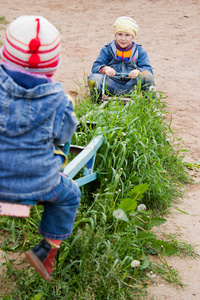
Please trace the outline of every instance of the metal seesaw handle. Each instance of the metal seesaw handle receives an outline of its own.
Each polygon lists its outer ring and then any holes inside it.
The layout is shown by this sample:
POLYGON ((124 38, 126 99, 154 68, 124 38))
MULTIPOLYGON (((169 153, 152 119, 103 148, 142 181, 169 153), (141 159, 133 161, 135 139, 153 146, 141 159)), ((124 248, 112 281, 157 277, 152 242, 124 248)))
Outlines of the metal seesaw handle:
POLYGON ((115 76, 120 76, 129 77, 129 73, 122 73, 116 72, 115 76))
MULTIPOLYGON (((105 74, 103 78, 102 89, 102 99, 104 102, 105 98, 105 91, 106 79, 107 75, 105 74)), ((115 76, 128 77, 129 77, 129 73, 123 73, 117 72, 116 71, 115 76)))

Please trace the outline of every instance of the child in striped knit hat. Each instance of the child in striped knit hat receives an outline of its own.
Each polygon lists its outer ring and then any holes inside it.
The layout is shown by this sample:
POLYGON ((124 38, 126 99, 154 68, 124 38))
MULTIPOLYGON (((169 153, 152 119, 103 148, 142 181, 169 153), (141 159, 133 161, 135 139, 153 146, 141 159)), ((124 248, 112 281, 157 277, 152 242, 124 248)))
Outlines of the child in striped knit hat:
POLYGON ((155 85, 152 68, 149 61, 148 54, 141 45, 133 42, 138 32, 139 28, 136 22, 131 18, 124 16, 116 19, 114 27, 115 40, 105 45, 101 50, 97 58, 92 67, 92 73, 88 78, 88 82, 92 97, 101 96, 103 80, 104 80, 106 74, 106 90, 108 94, 115 95, 122 95, 131 93, 137 84, 139 76, 141 79, 141 84, 143 91, 147 91, 151 89, 155 91, 155 85), (128 74, 128 77, 121 77, 116 73, 123 73, 128 74), (95 90, 98 92, 98 96, 96 95, 95 90))
POLYGON ((34 248, 25 252, 27 258, 45 280, 50 281, 56 254, 62 241, 71 235, 75 217, 80 200, 80 190, 74 181, 61 175, 60 171, 66 164, 67 158, 59 149, 58 145, 67 143, 71 138, 77 126, 77 119, 74 112, 73 101, 64 91, 64 87, 58 82, 53 82, 52 77, 60 62, 60 34, 54 26, 42 16, 29 16, 18 17, 7 28, 4 44, 1 50, 0 79, 0 109, 1 113, 0 120, 0 199, 7 202, 11 201, 33 205, 39 202, 43 204, 44 209, 39 227, 39 232, 43 238, 34 248))

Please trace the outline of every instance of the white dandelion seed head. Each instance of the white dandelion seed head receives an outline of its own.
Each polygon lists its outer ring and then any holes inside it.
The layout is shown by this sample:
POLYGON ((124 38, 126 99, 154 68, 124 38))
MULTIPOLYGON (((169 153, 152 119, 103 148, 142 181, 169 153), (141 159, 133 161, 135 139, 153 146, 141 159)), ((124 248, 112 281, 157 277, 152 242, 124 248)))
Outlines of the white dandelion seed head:
POLYGON ((156 87, 152 85, 152 86, 149 87, 149 91, 156 91, 156 87))
POLYGON ((144 204, 140 204, 137 206, 137 210, 140 211, 146 211, 147 209, 146 205, 144 204))
POLYGON ((136 260, 133 260, 131 263, 131 267, 135 268, 133 267, 139 267, 140 265, 140 261, 136 260))
POLYGON ((128 222, 128 219, 125 212, 121 209, 117 209, 119 210, 114 210, 113 213, 113 217, 115 217, 117 219, 123 220, 128 222))
POLYGON ((119 210, 114 210, 113 212, 113 216, 117 218, 118 219, 122 218, 125 214, 123 210, 121 209, 117 209, 119 210))
POLYGON ((153 278, 157 277, 156 276, 156 274, 154 274, 151 270, 150 272, 146 274, 150 279, 153 278))

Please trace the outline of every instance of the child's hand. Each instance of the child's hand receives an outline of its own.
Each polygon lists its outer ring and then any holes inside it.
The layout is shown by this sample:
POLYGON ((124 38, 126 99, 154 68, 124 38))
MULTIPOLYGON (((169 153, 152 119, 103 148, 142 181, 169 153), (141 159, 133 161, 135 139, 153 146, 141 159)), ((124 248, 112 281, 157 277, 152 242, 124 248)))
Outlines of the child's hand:
POLYGON ((137 69, 132 70, 129 74, 129 77, 136 78, 137 78, 140 73, 141 72, 137 69))
POLYGON ((103 74, 106 74, 108 76, 115 76, 116 72, 114 69, 108 66, 104 66, 101 70, 100 72, 103 74))

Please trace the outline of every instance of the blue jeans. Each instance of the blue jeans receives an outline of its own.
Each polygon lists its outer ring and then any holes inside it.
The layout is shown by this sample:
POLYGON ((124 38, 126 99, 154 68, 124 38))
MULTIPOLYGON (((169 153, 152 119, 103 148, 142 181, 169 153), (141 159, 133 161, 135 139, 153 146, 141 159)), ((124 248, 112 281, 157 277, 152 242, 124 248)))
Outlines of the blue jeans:
POLYGON ((61 176, 61 180, 60 184, 51 191, 51 192, 37 200, 29 201, 32 205, 38 203, 44 205, 44 209, 39 227, 39 233, 44 237, 52 239, 63 240, 67 238, 71 235, 77 210, 80 202, 81 193, 79 188, 74 181, 67 177, 61 176))
MULTIPOLYGON (((142 90, 146 92, 147 91, 148 91, 151 85, 155 86, 155 83, 153 75, 151 73, 147 72, 148 73, 141 73, 140 76, 135 79, 133 78, 129 79, 131 78, 116 76, 107 76, 106 78, 105 87, 108 92, 113 95, 120 95, 127 94, 131 93, 136 85, 137 85, 139 78, 141 78, 141 82, 142 90)), ((90 88, 92 86, 91 82, 93 82, 93 84, 97 90, 97 91, 101 96, 103 85, 103 80, 105 75, 101 74, 91 74, 88 78, 88 83, 90 88)))

